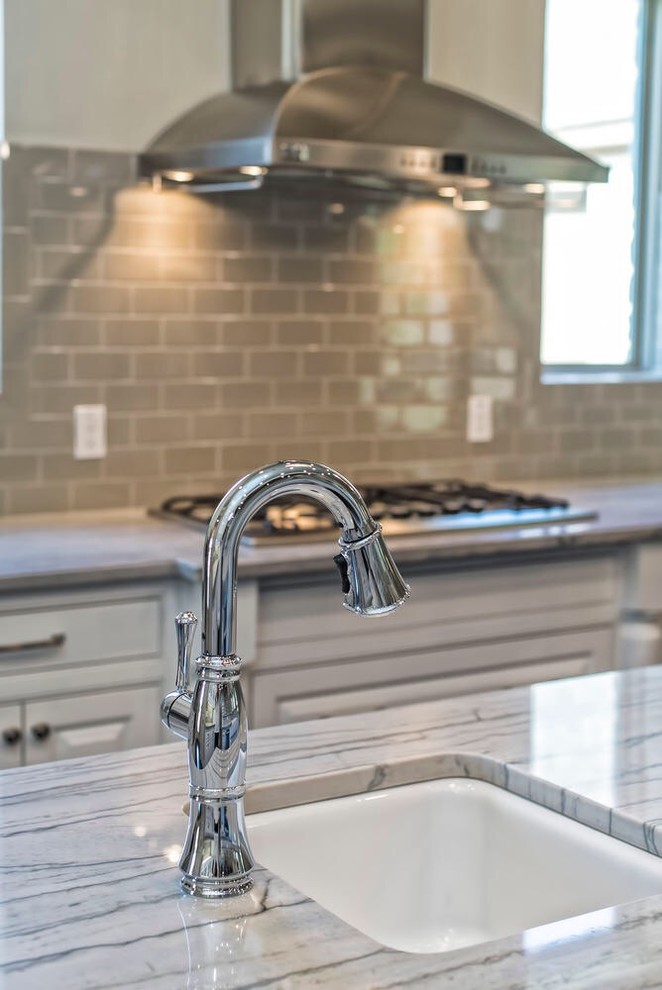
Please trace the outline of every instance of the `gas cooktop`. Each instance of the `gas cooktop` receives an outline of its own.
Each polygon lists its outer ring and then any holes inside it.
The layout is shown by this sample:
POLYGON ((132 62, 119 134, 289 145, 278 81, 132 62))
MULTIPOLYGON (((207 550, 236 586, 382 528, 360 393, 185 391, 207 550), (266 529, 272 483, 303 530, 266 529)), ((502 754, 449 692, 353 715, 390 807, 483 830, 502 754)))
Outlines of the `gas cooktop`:
MULTIPOLYGON (((557 525, 596 518, 596 511, 571 506, 565 499, 455 480, 419 483, 358 486, 373 518, 380 522, 387 537, 498 528, 557 525)), ((320 541, 336 530, 334 519, 319 502, 296 495, 280 497, 270 503, 249 522, 242 541, 254 546, 264 546, 279 543, 320 541)), ((223 493, 194 496, 177 496, 167 499, 159 509, 149 510, 152 515, 182 521, 201 529, 205 528, 223 493)))

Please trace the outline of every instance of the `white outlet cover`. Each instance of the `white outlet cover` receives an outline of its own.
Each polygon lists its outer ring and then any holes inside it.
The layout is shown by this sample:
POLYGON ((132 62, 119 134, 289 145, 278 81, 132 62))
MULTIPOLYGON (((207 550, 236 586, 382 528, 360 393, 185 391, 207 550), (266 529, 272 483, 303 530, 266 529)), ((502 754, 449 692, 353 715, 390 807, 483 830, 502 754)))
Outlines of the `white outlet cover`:
POLYGON ((74 439, 73 444, 73 455, 76 460, 101 459, 107 457, 107 407, 101 404, 96 405, 78 405, 73 408, 74 439))
POLYGON ((467 426, 466 433, 467 441, 474 443, 484 443, 492 441, 494 436, 493 411, 493 401, 491 396, 483 394, 474 394, 469 396, 467 403, 467 426))

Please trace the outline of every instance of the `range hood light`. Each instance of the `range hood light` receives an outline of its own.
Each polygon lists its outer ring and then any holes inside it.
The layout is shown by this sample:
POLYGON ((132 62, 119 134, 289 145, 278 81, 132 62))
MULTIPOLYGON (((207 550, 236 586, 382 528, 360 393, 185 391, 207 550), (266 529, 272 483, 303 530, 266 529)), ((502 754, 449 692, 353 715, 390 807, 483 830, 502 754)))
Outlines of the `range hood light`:
POLYGON ((587 195, 588 191, 585 185, 559 183, 551 183, 546 191, 545 208, 548 213, 563 212, 572 212, 581 213, 586 211, 587 205, 587 195))
POLYGON ((476 199, 466 198, 462 193, 458 193, 453 200, 453 204, 455 208, 464 211, 476 212, 489 210, 492 204, 489 200, 483 199, 476 199))
POLYGON ((545 185, 541 183, 526 183, 523 188, 525 192, 532 194, 545 194, 545 185))
POLYGON ((192 181, 194 178, 194 173, 190 171, 180 170, 165 170, 162 174, 163 178, 172 181, 180 183, 184 183, 192 181))
POLYGON ((487 200, 476 200, 472 201, 463 201, 460 208, 464 211, 485 211, 490 209, 491 203, 487 200))
POLYGON ((437 193, 439 197, 453 199, 457 194, 457 188, 454 186, 442 186, 437 189, 437 193))
POLYGON ((464 185, 466 188, 477 189, 487 188, 491 186, 492 183, 490 179, 479 177, 467 177, 464 181, 464 185))
POLYGON ((267 169, 260 166, 246 165, 238 168, 238 172, 244 175, 256 177, 266 175, 267 169))

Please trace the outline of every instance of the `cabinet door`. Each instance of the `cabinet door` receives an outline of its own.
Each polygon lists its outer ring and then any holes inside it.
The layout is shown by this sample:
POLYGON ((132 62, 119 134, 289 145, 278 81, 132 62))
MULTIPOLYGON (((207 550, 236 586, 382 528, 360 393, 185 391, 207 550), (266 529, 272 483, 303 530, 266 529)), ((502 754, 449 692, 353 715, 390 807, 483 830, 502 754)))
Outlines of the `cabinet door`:
POLYGON ((27 764, 112 752, 159 743, 159 712, 161 692, 158 687, 144 687, 125 691, 78 695, 67 698, 30 703, 26 705, 26 728, 25 751, 27 764))
POLYGON ((0 706, 0 770, 21 766, 21 762, 23 738, 21 715, 21 707, 18 705, 0 706))

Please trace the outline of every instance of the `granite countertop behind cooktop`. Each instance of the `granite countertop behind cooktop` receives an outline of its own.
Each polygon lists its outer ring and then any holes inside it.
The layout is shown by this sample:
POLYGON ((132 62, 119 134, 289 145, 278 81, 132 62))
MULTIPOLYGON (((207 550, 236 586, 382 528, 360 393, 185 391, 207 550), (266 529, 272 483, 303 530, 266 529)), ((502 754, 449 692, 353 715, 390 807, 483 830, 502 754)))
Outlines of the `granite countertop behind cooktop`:
MULTIPOLYGON (((5 517, 0 523, 0 590, 17 591, 121 580, 147 579, 177 576, 196 581, 200 576, 204 534, 185 525, 149 517, 144 509, 5 517)), ((662 481, 652 480, 636 482, 568 483, 540 483, 546 494, 564 496, 579 506, 598 510, 597 520, 562 525, 532 526, 509 529, 400 537, 389 542, 398 561, 403 567, 434 562, 442 566, 464 558, 509 557, 562 549, 592 549, 662 539, 662 481)), ((286 544, 270 547, 240 548, 240 576, 245 578, 281 576, 328 571, 334 543, 331 539, 318 543, 286 544)), ((529 492, 537 486, 526 484, 529 492)))

